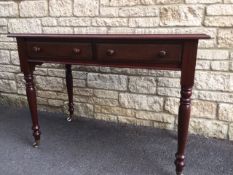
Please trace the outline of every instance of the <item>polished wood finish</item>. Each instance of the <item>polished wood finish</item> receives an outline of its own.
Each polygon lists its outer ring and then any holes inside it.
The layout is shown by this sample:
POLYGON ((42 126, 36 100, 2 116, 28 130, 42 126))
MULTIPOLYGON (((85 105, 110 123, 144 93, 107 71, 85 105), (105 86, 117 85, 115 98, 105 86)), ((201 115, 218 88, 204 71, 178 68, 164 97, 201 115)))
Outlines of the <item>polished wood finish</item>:
POLYGON ((40 129, 38 121, 36 99, 36 94, 33 82, 33 73, 35 66, 44 63, 58 63, 66 65, 66 81, 68 96, 68 104, 70 116, 69 115, 68 122, 72 119, 74 109, 73 106, 73 91, 72 72, 71 65, 75 64, 105 66, 124 67, 158 69, 177 70, 181 71, 181 94, 178 118, 178 145, 175 162, 177 174, 182 174, 184 166, 185 150, 188 134, 188 129, 190 117, 192 88, 194 83, 194 79, 198 41, 200 39, 209 39, 210 37, 203 34, 169 35, 121 35, 117 34, 113 35, 94 35, 96 34, 84 35, 34 34, 9 34, 9 37, 16 37, 17 39, 21 70, 24 74, 26 82, 26 88, 28 101, 31 112, 33 127, 33 134, 37 147, 40 137, 40 129))
POLYGON ((119 62, 127 62, 136 61, 141 62, 162 63, 174 63, 179 64, 181 61, 181 55, 182 45, 180 44, 119 44, 105 43, 103 44, 97 44, 97 60, 112 62, 112 61, 119 62))
POLYGON ((68 118, 67 117, 67 121, 70 121, 68 122, 72 121, 73 117, 74 108, 73 99, 73 81, 72 72, 71 65, 66 65, 66 83, 68 95, 68 106, 69 114, 70 114, 68 118))
POLYGON ((56 58, 78 59, 91 59, 92 57, 92 53, 91 44, 87 43, 73 43, 67 42, 62 43, 56 42, 53 43, 49 42, 29 42, 27 43, 28 53, 29 57, 34 59, 39 58, 43 59, 56 58), (56 50, 56 52, 53 51, 56 50))

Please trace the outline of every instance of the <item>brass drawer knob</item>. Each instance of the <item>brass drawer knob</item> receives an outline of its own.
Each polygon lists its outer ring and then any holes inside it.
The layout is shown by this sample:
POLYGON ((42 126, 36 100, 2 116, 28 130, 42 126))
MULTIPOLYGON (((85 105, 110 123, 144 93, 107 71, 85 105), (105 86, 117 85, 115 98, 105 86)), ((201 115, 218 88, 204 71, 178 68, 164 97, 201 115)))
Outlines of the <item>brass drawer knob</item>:
POLYGON ((161 50, 159 53, 160 57, 165 57, 167 54, 168 53, 164 50, 161 50))
POLYGON ((77 48, 73 48, 73 52, 77 55, 80 55, 81 51, 81 49, 77 48))
POLYGON ((115 54, 115 50, 111 49, 108 49, 106 53, 107 56, 111 56, 115 54))
POLYGON ((33 51, 37 53, 41 51, 41 48, 36 46, 34 46, 33 49, 33 51))

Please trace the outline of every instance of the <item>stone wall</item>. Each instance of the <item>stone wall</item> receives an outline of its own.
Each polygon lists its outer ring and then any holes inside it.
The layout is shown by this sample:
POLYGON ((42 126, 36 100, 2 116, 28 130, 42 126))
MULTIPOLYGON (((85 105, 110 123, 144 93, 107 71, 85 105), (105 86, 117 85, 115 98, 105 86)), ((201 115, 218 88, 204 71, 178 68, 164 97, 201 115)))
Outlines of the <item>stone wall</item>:
MULTIPOLYGON (((209 137, 214 137, 233 140, 233 10, 233 0, 103 0, 4 0, 0 0, 0 98, 2 103, 21 105, 26 105, 25 91, 23 77, 20 71, 16 44, 14 39, 6 37, 7 32, 66 33, 134 33, 138 34, 149 33, 205 33, 210 35, 212 39, 200 42, 199 46, 196 77, 196 82, 193 93, 193 99, 192 118, 190 124, 190 132, 199 134, 209 137)), ((75 111, 76 115, 117 122, 158 127, 172 130, 176 128, 179 97, 179 81, 180 73, 154 70, 121 68, 73 66, 75 111)), ((64 66, 53 64, 44 64, 36 69, 35 76, 39 106, 40 110, 67 112, 67 98, 64 77, 64 66)))

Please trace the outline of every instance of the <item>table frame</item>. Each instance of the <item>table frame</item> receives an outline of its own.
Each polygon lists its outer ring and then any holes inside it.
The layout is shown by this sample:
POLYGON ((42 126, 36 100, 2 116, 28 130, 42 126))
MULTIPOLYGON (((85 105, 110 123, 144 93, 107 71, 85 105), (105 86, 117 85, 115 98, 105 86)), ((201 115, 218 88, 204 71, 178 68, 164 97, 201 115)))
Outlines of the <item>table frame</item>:
POLYGON ((73 98, 73 82, 71 65, 74 64, 121 67, 143 68, 156 69, 181 70, 181 92, 180 103, 178 115, 178 145, 175 162, 177 175, 181 175, 184 167, 185 151, 186 141, 187 143, 189 120, 190 120, 191 102, 192 89, 194 82, 196 59, 198 44, 198 39, 209 39, 210 37, 204 34, 182 35, 62 35, 40 34, 9 34, 9 37, 16 37, 18 46, 19 55, 21 71, 23 72, 26 84, 26 92, 32 120, 32 128, 35 141, 33 145, 35 147, 39 146, 41 132, 38 118, 36 94, 36 91, 33 80, 33 75, 36 65, 40 65, 45 62, 65 64, 66 72, 66 83, 69 103, 68 104, 69 116, 68 121, 72 120, 74 111, 73 98), (152 64, 136 63, 130 62, 132 63, 105 62, 96 60, 96 51, 94 46, 93 51, 93 60, 86 61, 78 60, 73 61, 73 60, 62 59, 55 61, 50 59, 46 60, 36 59, 32 59, 28 56, 27 47, 27 42, 28 40, 36 42, 46 41, 47 42, 53 41, 60 42, 79 40, 88 42, 95 46, 97 42, 106 43, 130 43, 138 42, 143 44, 156 42, 157 43, 169 43, 176 42, 181 43, 183 47, 181 55, 181 64, 177 65, 177 64, 158 63, 152 64))

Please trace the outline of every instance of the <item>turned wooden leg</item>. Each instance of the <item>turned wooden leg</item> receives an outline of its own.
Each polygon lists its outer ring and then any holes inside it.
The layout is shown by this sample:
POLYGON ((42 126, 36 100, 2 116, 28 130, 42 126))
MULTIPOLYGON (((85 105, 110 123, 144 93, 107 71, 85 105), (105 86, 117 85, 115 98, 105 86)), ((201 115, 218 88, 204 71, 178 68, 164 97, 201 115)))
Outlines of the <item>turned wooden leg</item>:
POLYGON ((185 156, 184 157, 185 152, 185 148, 187 140, 188 133, 188 129, 190 117, 191 105, 191 101, 192 87, 182 87, 181 92, 180 104, 178 118, 178 149, 176 155, 175 166, 176 164, 176 171, 177 175, 181 175, 185 164, 184 162, 185 156))
POLYGON ((33 74, 31 73, 25 73, 24 76, 26 83, 26 92, 29 106, 31 114, 32 122, 33 125, 32 126, 33 134, 35 141, 33 144, 34 147, 38 147, 38 146, 40 142, 40 134, 41 136, 40 128, 38 120, 37 105, 36 97, 36 93, 33 81, 33 74))
POLYGON ((68 99, 69 103, 68 102, 69 117, 68 116, 67 121, 70 121, 68 122, 72 121, 73 117, 74 110, 73 99, 73 79, 72 74, 71 65, 66 65, 66 83, 68 95, 68 99))

